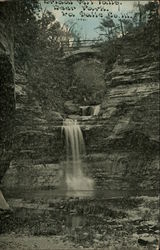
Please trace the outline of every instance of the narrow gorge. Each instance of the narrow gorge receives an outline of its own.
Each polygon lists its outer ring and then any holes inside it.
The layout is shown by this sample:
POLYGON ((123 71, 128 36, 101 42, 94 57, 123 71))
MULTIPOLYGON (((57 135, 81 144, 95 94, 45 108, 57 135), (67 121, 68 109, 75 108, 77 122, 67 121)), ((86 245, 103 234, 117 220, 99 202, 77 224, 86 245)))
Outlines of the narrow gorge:
POLYGON ((65 46, 59 47, 59 30, 63 33, 60 26, 50 14, 40 21, 33 18, 29 26, 27 22, 25 28, 30 26, 29 35, 33 34, 32 25, 35 29, 36 38, 32 41, 37 45, 41 45, 37 51, 33 45, 33 50, 28 51, 30 44, 25 44, 24 48, 14 33, 17 27, 15 23, 16 11, 13 7, 15 3, 5 2, 0 4, 0 22, 0 117, 0 214, 0 240, 0 248, 4 250, 16 249, 17 245, 22 249, 27 249, 29 243, 24 242, 27 236, 27 242, 35 240, 37 247, 32 244, 29 249, 33 250, 37 249, 44 250, 48 243, 48 249, 66 249, 64 245, 71 249, 136 249, 156 249, 158 243, 159 227, 158 195, 159 189, 159 58, 158 54, 159 46, 159 16, 142 26, 136 27, 125 35, 84 48, 77 43, 75 48, 72 43, 67 52, 65 46), (10 236, 17 238, 7 249, 6 242, 10 236), (27 53, 23 55, 23 48, 27 53), (47 40, 44 34, 48 34, 47 40), (113 245, 118 248, 111 248, 113 245), (38 243, 42 240, 43 244, 38 243))
POLYGON ((57 187, 61 181, 61 171, 63 171, 60 161, 64 161, 65 149, 64 141, 61 136, 61 129, 66 118, 77 120, 81 127, 86 145, 86 149, 87 155, 85 156, 86 168, 94 180, 98 189, 102 188, 114 190, 132 190, 133 183, 137 180, 137 189, 144 190, 157 190, 158 186, 158 152, 159 146, 158 131, 159 107, 158 96, 159 92, 158 65, 159 65, 157 53, 158 43, 158 37, 155 33, 150 40, 144 41, 142 34, 129 34, 118 42, 117 46, 119 53, 123 54, 123 59, 119 60, 119 54, 113 64, 106 67, 104 61, 99 59, 101 51, 97 54, 89 55, 84 59, 84 54, 78 54, 66 60, 73 60, 72 81, 79 79, 78 86, 74 85, 70 91, 74 91, 75 99, 64 101, 64 108, 62 112, 50 110, 48 114, 44 114, 34 96, 30 97, 25 76, 21 73, 16 75, 15 81, 17 101, 16 102, 16 112, 15 121, 16 125, 14 151, 14 156, 12 160, 8 171, 3 179, 2 186, 6 187, 5 190, 23 188, 28 189, 32 188, 53 189, 57 187), (92 92, 89 96, 82 96, 81 101, 77 100, 76 92, 78 93, 79 84, 82 82, 90 88, 92 92), (142 36, 142 44, 140 48, 140 36, 142 36), (97 82, 101 82, 100 86, 96 86, 97 82), (139 36, 138 44, 135 42, 139 36), (85 68, 88 73, 85 75, 85 68), (108 72, 108 67, 111 68, 108 72))

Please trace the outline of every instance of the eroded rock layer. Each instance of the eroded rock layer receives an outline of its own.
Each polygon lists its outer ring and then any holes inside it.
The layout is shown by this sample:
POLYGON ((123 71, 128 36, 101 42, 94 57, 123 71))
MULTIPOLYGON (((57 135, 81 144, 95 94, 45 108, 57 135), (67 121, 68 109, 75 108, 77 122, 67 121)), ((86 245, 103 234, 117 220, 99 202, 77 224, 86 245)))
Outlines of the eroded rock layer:
POLYGON ((92 127, 85 132, 88 151, 92 158, 97 158, 90 168, 98 186, 102 186, 111 189, 133 188, 154 189, 158 189, 158 165, 159 159, 158 155, 159 143, 159 87, 158 68, 159 64, 157 55, 158 47, 158 34, 154 34, 149 40, 144 40, 144 33, 135 35, 127 35, 124 39, 123 44, 119 52, 120 54, 110 70, 106 70, 106 83, 108 91, 101 105, 101 114, 97 121, 100 126, 92 127), (101 153, 101 155, 96 156, 101 153))

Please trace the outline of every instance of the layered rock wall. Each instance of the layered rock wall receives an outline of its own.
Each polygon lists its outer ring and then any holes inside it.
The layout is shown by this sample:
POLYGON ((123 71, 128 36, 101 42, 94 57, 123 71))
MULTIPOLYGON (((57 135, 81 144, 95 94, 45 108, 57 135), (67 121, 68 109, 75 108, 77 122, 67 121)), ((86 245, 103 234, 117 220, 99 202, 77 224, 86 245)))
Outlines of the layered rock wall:
POLYGON ((11 159, 11 152, 13 132, 14 122, 15 95, 14 94, 14 63, 13 42, 14 44, 13 37, 13 14, 12 7, 13 7, 11 3, 3 2, 5 3, 0 3, 0 180, 1 180, 9 166, 9 163, 11 159))
POLYGON ((119 45, 120 46, 119 55, 111 70, 107 70, 106 79, 107 93, 101 105, 101 115, 95 124, 99 123, 99 126, 92 126, 91 129, 84 131, 86 137, 87 149, 91 159, 98 154, 102 154, 95 162, 96 167, 90 167, 91 172, 93 168, 93 175, 98 186, 113 189, 133 188, 154 189, 158 189, 158 163, 159 159, 158 155, 159 145, 159 63, 157 55, 158 47, 158 33, 154 33, 149 40, 145 39, 146 34, 143 33, 127 35, 119 45))
MULTIPOLYGON (((0 4, 0 183, 9 166, 12 156, 12 141, 14 130, 14 115, 15 105, 14 84, 14 60, 13 45, 14 41, 13 36, 13 22, 14 18, 12 8, 13 7, 11 3, 4 2, 0 4)), ((8 209, 9 207, 5 200, 0 189, 0 209, 8 209)))
POLYGON ((64 149, 63 145, 63 141, 61 137, 61 132, 62 118, 59 113, 54 111, 50 111, 50 119, 48 119, 42 109, 39 103, 33 95, 28 82, 24 71, 16 74, 15 81, 16 99, 15 122, 15 128, 13 152, 13 157, 9 169, 6 174, 3 180, 3 186, 9 189, 16 188, 34 189, 35 188, 46 188, 50 186, 50 188, 54 188, 59 180, 60 176, 59 172, 57 172, 57 165, 60 171, 60 159, 64 149))

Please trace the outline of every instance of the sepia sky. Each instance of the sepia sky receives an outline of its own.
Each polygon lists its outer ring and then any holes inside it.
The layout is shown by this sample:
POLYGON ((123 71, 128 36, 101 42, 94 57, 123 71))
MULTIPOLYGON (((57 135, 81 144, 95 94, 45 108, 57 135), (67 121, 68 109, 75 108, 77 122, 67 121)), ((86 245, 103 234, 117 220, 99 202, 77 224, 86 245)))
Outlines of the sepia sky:
MULTIPOLYGON (((59 8, 68 7, 75 7, 75 11, 71 11, 55 10, 54 8, 55 6, 59 6, 55 3, 53 4, 50 3, 46 4, 47 3, 42 3, 43 8, 53 12, 57 20, 63 25, 64 23, 69 26, 73 25, 74 23, 74 27, 80 34, 82 39, 97 39, 100 31, 96 28, 100 25, 100 21, 105 17, 109 15, 116 15, 115 18, 113 16, 115 22, 118 22, 118 19, 123 17, 121 16, 127 14, 131 19, 133 15, 137 10, 136 5, 139 1, 126 1, 128 0, 119 1, 119 5, 113 4, 115 5, 111 5, 107 4, 110 1, 106 1, 102 0, 101 3, 97 0, 93 0, 92 3, 89 1, 85 1, 88 5, 80 4, 77 0, 72 0, 73 4, 68 5, 64 4, 59 5, 61 7, 59 8), (72 13, 76 16, 72 17, 69 17, 68 14, 64 15, 63 16, 63 12, 66 13, 72 13), (93 13, 99 17, 87 17, 86 15, 90 14, 93 13), (89 9, 87 8, 91 8, 93 9, 99 7, 98 11, 87 10, 89 9), (84 11, 83 6, 88 6, 84 11), (106 2, 107 3, 102 5, 102 1, 106 2), (80 13, 84 13, 84 16, 81 16, 80 13), (102 8, 104 10, 99 10, 102 8), (99 16, 103 15, 103 17, 99 16)), ((140 1, 141 4, 145 4, 149 1, 140 1)))

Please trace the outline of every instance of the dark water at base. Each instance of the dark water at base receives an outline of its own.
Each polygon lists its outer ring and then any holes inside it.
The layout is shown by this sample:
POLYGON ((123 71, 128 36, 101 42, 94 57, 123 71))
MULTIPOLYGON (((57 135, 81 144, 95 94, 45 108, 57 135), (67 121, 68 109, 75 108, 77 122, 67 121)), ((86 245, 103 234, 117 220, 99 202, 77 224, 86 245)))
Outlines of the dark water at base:
POLYGON ((138 191, 132 190, 120 191, 114 190, 102 190, 78 192, 79 197, 75 197, 75 192, 66 192, 66 190, 9 190, 4 194, 13 211, 13 216, 3 223, 2 233, 8 233, 13 232, 18 235, 25 234, 33 236, 60 236, 63 241, 68 241, 73 242, 77 246, 90 247, 94 247, 94 249, 102 248, 109 249, 108 246, 117 245, 121 244, 120 248, 116 248, 123 250, 126 245, 130 250, 134 246, 139 250, 142 243, 148 244, 149 248, 147 249, 156 249, 158 242, 159 233, 158 222, 158 193, 154 190, 138 191))
POLYGON ((6 198, 32 199, 43 199, 45 200, 55 198, 66 198, 66 199, 71 197, 86 198, 107 199, 114 199, 126 197, 131 196, 143 196, 148 195, 146 196, 156 197, 159 195, 157 190, 129 190, 99 190, 81 191, 81 190, 74 192, 76 191, 68 191, 63 189, 47 190, 41 190, 21 189, 11 189, 9 190, 3 190, 3 192, 6 198))

